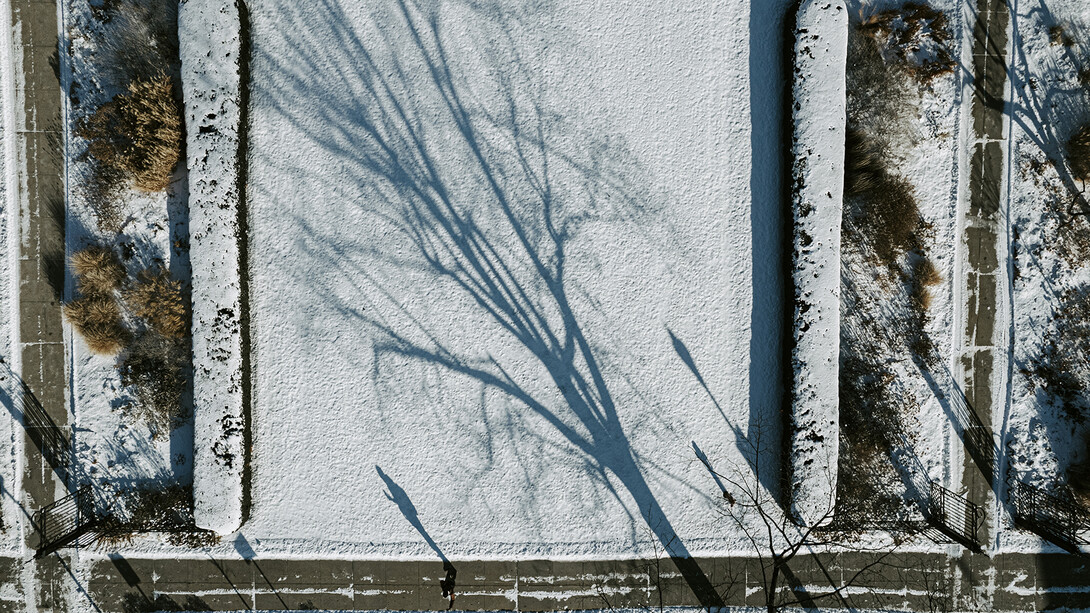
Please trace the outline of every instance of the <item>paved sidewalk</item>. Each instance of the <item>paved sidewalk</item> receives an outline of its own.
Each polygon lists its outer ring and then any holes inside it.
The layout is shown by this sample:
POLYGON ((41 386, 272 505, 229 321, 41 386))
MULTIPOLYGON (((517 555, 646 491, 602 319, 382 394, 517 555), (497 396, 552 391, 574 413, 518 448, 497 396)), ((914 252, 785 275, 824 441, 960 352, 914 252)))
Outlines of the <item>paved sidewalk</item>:
MULTIPOLYGON (((1003 0, 979 0, 979 12, 974 24, 972 117, 973 121, 968 196, 968 208, 965 212, 963 244, 968 264, 964 272, 965 328, 964 344, 960 351, 963 387, 969 418, 964 425, 966 457, 963 484, 967 487, 969 500, 990 510, 995 509, 996 452, 992 428, 993 405, 1003 387, 1001 366, 1005 363, 1006 345, 996 343, 1002 340, 1002 335, 997 336, 997 290, 1002 289, 1006 271, 998 265, 1006 246, 1000 243, 1000 192, 1004 171, 1004 98, 1007 76, 1006 47, 1010 16, 1003 0)), ((980 537, 986 545, 992 537, 986 524, 980 537)))
MULTIPOLYGON (((67 412, 65 402, 65 355, 59 297, 63 286, 64 243, 64 189, 62 148, 62 91, 52 59, 58 51, 57 6, 55 0, 11 0, 16 58, 22 57, 21 79, 17 76, 16 99, 23 106, 25 121, 16 127, 20 185, 19 287, 21 378, 55 424, 67 434, 67 412)), ((64 484, 47 461, 37 443, 24 433, 24 447, 22 507, 30 514, 67 493, 64 484)), ((66 574, 60 558, 55 557, 31 563, 34 586, 23 586, 39 609, 60 613, 66 609, 66 574)), ((22 531, 28 548, 37 546, 37 535, 29 521, 23 521, 22 531)))
MULTIPOLYGON (((290 610, 310 608, 351 610, 372 609, 412 610, 446 609, 438 582, 445 575, 442 561, 408 562, 347 560, 210 559, 155 560, 114 558, 92 561, 86 590, 95 607, 104 612, 151 610, 290 610)), ((1044 555, 1004 554, 991 558, 976 554, 970 559, 992 590, 985 593, 957 579, 964 571, 965 559, 939 554, 904 554, 891 555, 883 564, 862 573, 843 601, 824 600, 822 606, 930 611, 937 610, 1021 611, 1090 604, 1090 564, 1067 554, 1044 555)), ((626 607, 655 607, 676 605, 698 606, 697 600, 669 560, 560 562, 536 561, 456 561, 458 594, 454 608, 465 610, 548 610, 626 607)), ((860 553, 829 557, 800 556, 791 565, 783 583, 798 596, 829 590, 828 576, 839 585, 876 559, 874 555, 860 553)), ((764 590, 758 560, 720 558, 697 560, 729 606, 763 606, 764 590)))

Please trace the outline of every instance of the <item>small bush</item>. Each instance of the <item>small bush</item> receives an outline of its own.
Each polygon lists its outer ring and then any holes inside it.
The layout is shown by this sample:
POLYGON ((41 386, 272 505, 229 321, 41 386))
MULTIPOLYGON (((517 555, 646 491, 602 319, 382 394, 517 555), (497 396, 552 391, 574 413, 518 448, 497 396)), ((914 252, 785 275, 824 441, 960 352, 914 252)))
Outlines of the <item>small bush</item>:
POLYGON ((123 293, 126 303, 133 313, 145 320, 150 328, 162 336, 172 339, 180 339, 187 336, 189 324, 180 281, 171 280, 168 272, 162 269, 155 270, 149 269, 140 273, 138 281, 133 287, 123 293))
POLYGON ((1090 179, 1090 123, 1084 126, 1069 139, 1066 147, 1069 164, 1075 177, 1084 182, 1090 179))
POLYGON ((950 51, 951 35, 946 14, 926 4, 908 1, 902 8, 888 10, 875 14, 864 21, 860 27, 861 32, 874 38, 881 46, 883 55, 896 59, 898 64, 921 83, 928 83, 939 75, 952 73, 958 65, 950 51))
POLYGON ((73 254, 69 260, 79 285, 79 291, 85 296, 110 296, 114 290, 119 289, 126 276, 126 272, 118 257, 110 248, 102 246, 90 246, 73 254))
POLYGON ((173 80, 165 74, 161 73, 152 78, 134 80, 129 84, 127 93, 120 94, 80 121, 77 130, 78 134, 89 141, 87 155, 105 167, 132 181, 136 188, 146 191, 161 191, 169 186, 173 171, 181 156, 182 136, 182 120, 178 104, 174 97, 173 80))
POLYGON ((1059 45, 1066 47, 1071 47, 1076 42, 1066 31, 1065 27, 1060 24, 1055 24, 1049 28, 1048 32, 1050 44, 1054 46, 1059 45))
POLYGON ((185 344, 178 340, 165 337, 150 330, 138 337, 132 344, 119 366, 121 384, 133 387, 136 402, 128 407, 129 412, 152 427, 153 435, 157 437, 168 433, 182 423, 189 413, 182 403, 182 394, 186 379, 185 371, 188 364, 188 356, 185 344))
POLYGON ((846 133, 845 152, 845 196, 850 197, 860 195, 873 190, 881 185, 887 173, 881 155, 880 149, 874 141, 867 138, 861 130, 849 127, 846 133))
POLYGON ((100 295, 81 296, 65 305, 62 312, 84 339, 89 349, 94 353, 102 355, 115 355, 130 341, 130 335, 123 323, 120 310, 115 300, 109 297, 100 295))
POLYGON ((932 298, 929 288, 942 282, 942 276, 929 258, 919 257, 914 264, 912 274, 910 290, 912 302, 915 307, 925 312, 930 309, 932 298))

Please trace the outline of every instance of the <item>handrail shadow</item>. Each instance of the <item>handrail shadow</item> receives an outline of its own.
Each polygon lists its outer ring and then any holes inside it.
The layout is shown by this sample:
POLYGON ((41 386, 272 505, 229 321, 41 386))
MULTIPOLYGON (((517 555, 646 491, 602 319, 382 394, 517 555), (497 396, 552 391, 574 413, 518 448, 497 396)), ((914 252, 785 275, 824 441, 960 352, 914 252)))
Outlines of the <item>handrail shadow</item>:
POLYGON ((49 415, 27 383, 10 371, 8 375, 19 382, 19 403, 0 385, 0 402, 4 405, 15 420, 22 424, 28 436, 63 483, 68 484, 73 455, 69 438, 49 415))

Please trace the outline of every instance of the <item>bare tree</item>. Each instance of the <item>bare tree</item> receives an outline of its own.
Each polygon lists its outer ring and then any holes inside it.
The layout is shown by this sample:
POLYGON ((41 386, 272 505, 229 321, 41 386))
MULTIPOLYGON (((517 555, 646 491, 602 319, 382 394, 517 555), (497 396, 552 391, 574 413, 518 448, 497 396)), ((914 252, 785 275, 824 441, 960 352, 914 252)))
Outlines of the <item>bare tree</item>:
POLYGON ((716 472, 708 459, 694 443, 697 458, 705 465, 723 491, 722 513, 745 537, 756 556, 765 596, 765 607, 770 613, 791 606, 815 606, 824 601, 836 601, 842 606, 851 607, 850 594, 866 590, 866 582, 879 571, 887 571, 899 565, 895 555, 900 543, 892 539, 872 547, 861 543, 858 534, 831 527, 835 505, 814 514, 819 519, 810 525, 798 525, 772 493, 758 479, 763 451, 761 447, 762 428, 758 426, 750 439, 737 430, 739 446, 748 460, 748 466, 736 468, 725 474, 716 472), (812 592, 796 578, 792 563, 799 567, 800 556, 811 556, 823 588, 812 592), (870 554, 851 556, 856 562, 850 569, 841 564, 843 554, 870 554))

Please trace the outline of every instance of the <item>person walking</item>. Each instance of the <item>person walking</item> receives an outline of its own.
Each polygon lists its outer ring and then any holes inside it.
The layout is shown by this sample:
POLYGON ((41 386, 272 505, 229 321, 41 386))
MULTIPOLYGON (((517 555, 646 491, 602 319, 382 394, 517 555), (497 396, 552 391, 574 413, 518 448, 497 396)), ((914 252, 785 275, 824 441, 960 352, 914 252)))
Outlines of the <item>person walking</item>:
POLYGON ((444 598, 449 598, 448 610, 453 608, 456 595, 455 591, 456 581, 456 570, 451 563, 445 561, 444 566, 446 574, 444 579, 440 580, 440 586, 442 590, 442 594, 444 598))

